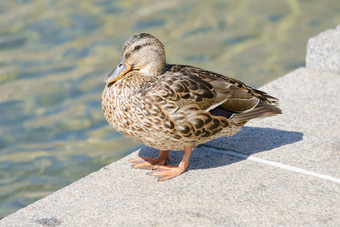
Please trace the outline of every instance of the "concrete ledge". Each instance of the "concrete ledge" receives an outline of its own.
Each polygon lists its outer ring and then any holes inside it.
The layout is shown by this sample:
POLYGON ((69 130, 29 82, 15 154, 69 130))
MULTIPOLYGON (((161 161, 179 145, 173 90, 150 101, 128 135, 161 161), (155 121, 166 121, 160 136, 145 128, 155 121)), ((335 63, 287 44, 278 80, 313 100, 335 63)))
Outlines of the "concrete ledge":
MULTIPOLYGON (((221 138, 200 146, 193 152, 188 170, 180 176, 172 180, 159 183, 155 178, 146 175, 147 171, 131 169, 128 160, 133 157, 156 154, 154 149, 145 147, 54 193, 1 220, 0 226, 178 226, 211 226, 246 225, 339 225, 340 196, 339 143, 340 127, 338 121, 340 110, 340 75, 332 72, 305 68, 300 68, 260 88, 280 99, 284 115, 251 122, 241 132, 230 138, 221 138)), ((171 152, 171 158, 175 165, 179 162, 183 152, 171 152)))
POLYGON ((307 46, 306 67, 315 69, 332 71, 335 72, 340 73, 340 25, 335 29, 330 29, 321 33, 318 35, 309 39, 307 46))

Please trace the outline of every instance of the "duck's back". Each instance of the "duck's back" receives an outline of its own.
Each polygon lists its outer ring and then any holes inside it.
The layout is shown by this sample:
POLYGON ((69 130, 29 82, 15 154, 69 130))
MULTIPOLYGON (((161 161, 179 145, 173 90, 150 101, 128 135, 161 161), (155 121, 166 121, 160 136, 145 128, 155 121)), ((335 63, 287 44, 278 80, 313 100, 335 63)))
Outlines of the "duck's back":
POLYGON ((201 109, 209 112, 214 115, 223 116, 237 123, 245 122, 254 118, 263 117, 282 113, 278 106, 278 99, 275 98, 262 91, 253 88, 236 79, 212 72, 191 66, 183 65, 167 65, 166 70, 161 79, 163 84, 162 87, 170 94, 179 94, 179 104, 183 102, 187 99, 197 104, 201 109))

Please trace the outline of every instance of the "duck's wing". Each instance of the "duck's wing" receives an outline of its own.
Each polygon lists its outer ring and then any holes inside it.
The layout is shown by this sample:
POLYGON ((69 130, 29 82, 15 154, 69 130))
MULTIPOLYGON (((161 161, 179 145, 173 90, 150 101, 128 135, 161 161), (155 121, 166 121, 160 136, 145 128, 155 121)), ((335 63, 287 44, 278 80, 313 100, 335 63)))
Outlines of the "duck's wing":
POLYGON ((176 65, 167 65, 166 71, 157 83, 159 83, 152 92, 155 96, 161 97, 160 99, 168 100, 175 104, 178 109, 194 105, 203 110, 215 116, 223 116, 237 123, 245 122, 253 118, 267 116, 281 113, 281 111, 277 106, 277 99, 261 91, 254 89, 235 79, 194 67, 190 66, 176 65))
POLYGON ((214 115, 223 115, 224 111, 232 112, 230 119, 231 120, 238 123, 249 121, 251 119, 261 117, 266 117, 282 113, 278 106, 278 99, 262 91, 253 88, 236 79, 194 67, 188 66, 173 66, 174 71, 179 69, 184 74, 196 75, 196 76, 212 85, 216 93, 216 99, 213 105, 211 105, 207 110, 214 115))

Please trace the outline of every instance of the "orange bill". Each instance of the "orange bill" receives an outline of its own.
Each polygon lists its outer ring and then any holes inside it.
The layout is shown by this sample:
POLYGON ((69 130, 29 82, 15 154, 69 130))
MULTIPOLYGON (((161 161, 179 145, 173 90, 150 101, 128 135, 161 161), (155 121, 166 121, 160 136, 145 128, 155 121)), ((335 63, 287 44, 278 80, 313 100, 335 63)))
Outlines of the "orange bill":
POLYGON ((112 83, 118 80, 124 75, 131 70, 131 66, 127 63, 120 60, 118 64, 114 70, 109 74, 107 80, 105 81, 106 85, 108 83, 112 83))

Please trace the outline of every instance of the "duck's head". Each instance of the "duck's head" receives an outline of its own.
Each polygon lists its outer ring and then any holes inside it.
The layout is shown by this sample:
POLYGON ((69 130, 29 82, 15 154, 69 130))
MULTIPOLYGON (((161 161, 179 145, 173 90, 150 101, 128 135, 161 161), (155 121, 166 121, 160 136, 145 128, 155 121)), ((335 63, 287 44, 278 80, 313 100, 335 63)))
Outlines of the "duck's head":
POLYGON ((142 75, 149 77, 155 77, 163 73, 165 68, 166 60, 165 54, 164 47, 160 40, 150 34, 146 33, 142 33, 140 34, 131 36, 125 43, 122 49, 121 58, 117 66, 108 76, 106 83, 112 83, 120 79, 127 73, 131 71, 137 71, 142 75))

